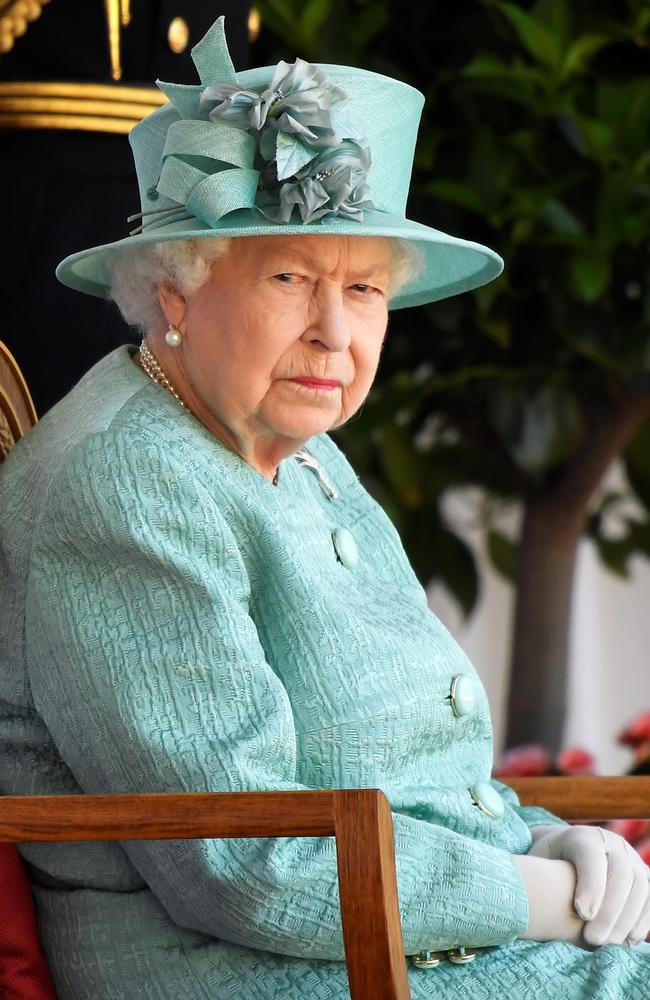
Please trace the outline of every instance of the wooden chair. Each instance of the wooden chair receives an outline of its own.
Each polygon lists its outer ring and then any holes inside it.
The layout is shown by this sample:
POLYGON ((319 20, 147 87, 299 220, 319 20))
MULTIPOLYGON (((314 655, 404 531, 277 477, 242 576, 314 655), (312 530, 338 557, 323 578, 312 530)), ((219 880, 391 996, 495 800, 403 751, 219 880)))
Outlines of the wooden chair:
POLYGON ((18 439, 24 435, 37 421, 37 414, 29 390, 15 359, 6 346, 0 340, 0 462, 2 462, 18 439))
POLYGON ((650 819, 650 776, 633 776, 616 776, 508 778, 504 782, 516 791, 522 804, 542 806, 568 821, 600 822, 612 819, 650 819))

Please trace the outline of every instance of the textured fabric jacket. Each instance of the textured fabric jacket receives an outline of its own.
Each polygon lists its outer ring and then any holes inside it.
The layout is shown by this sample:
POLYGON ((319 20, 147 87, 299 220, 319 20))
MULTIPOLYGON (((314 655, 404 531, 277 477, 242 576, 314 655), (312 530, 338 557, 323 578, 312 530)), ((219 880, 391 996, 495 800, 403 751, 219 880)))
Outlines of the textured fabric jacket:
MULTIPOLYGON (((473 964, 410 972, 413 997, 650 998, 649 953, 613 946, 591 953, 566 944, 539 944, 515 940, 528 923, 527 896, 512 855, 529 849, 531 825, 554 819, 540 810, 523 810, 510 790, 492 781, 506 805, 503 817, 494 820, 477 805, 471 790, 491 777, 492 735, 487 697, 471 664, 431 611, 390 520, 366 491, 334 441, 324 433, 307 442, 340 497, 330 501, 312 471, 292 457, 282 462, 277 486, 225 447, 132 363, 125 345, 98 363, 14 450, 0 473, 0 614, 0 790, 6 794, 292 789, 379 786, 392 802, 405 952, 470 945, 481 948, 473 964), (449 699, 453 679, 461 673, 475 696, 474 710, 457 717, 449 699), (342 527, 354 536, 360 559, 351 569, 338 558, 332 534, 342 527)), ((347 994, 332 838, 245 841, 190 841, 21 845, 34 886, 41 932, 60 1000, 266 1000, 283 997, 345 998, 347 994)))

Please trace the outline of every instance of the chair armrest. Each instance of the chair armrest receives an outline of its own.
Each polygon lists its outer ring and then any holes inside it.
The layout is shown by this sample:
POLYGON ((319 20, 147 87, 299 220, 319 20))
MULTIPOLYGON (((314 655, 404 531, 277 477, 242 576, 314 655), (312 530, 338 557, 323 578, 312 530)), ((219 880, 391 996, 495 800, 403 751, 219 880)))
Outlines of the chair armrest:
POLYGON ((97 795, 0 797, 0 841, 52 841, 336 836, 342 925, 352 1000, 410 1000, 398 905, 392 819, 389 804, 381 791, 374 789, 346 790, 231 793, 150 793, 126 795, 97 795))
POLYGON ((640 775, 636 776, 608 776, 507 778, 501 779, 518 794, 522 805, 533 805, 540 806, 567 820, 599 821, 620 818, 650 818, 650 776, 640 775))

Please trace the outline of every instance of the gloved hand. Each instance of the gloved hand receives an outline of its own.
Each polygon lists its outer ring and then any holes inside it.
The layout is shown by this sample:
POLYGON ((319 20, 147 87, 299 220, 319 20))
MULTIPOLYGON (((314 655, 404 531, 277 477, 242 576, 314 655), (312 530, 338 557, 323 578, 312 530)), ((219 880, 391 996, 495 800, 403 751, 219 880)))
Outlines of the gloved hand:
POLYGON ((650 929, 650 870, 630 844, 622 837, 600 827, 547 825, 532 828, 533 842, 527 856, 572 862, 576 871, 576 883, 574 905, 577 915, 585 921, 583 936, 587 943, 596 946, 612 943, 634 945, 645 939, 650 929))
POLYGON ((586 948, 583 937, 584 921, 575 913, 574 902, 576 883, 576 869, 571 862, 514 853, 513 857, 522 878, 528 899, 529 922, 526 930, 519 935, 522 939, 540 941, 564 941, 586 948))

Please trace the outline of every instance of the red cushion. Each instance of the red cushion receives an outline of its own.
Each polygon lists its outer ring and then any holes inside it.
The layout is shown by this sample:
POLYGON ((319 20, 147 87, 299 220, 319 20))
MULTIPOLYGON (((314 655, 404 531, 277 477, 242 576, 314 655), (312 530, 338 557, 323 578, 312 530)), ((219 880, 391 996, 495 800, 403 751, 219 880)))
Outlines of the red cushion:
POLYGON ((40 947, 30 883, 14 844, 0 843, 0 996, 17 1000, 56 1000, 52 979, 40 947))

